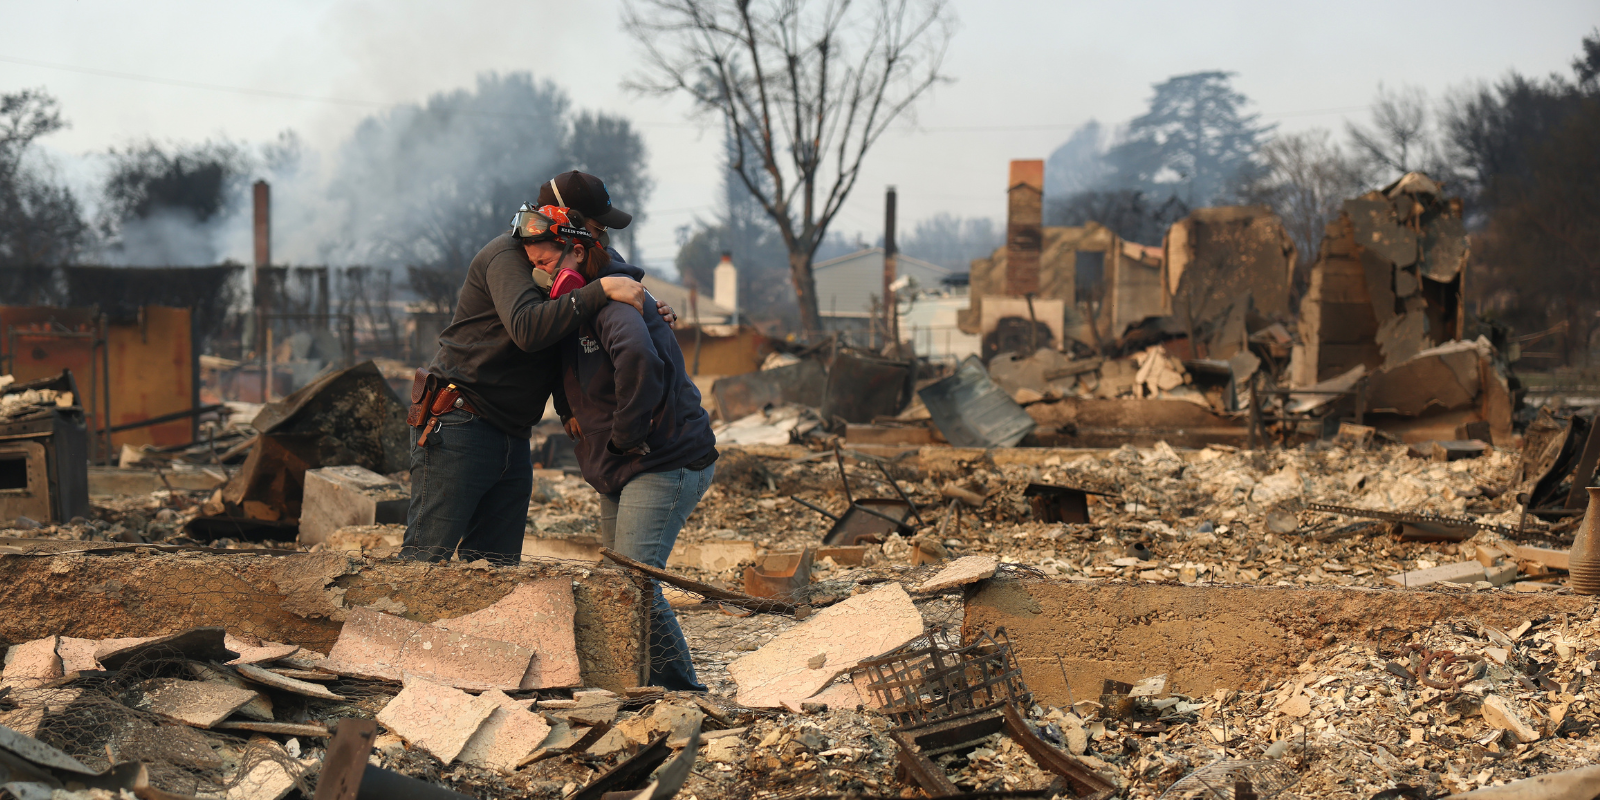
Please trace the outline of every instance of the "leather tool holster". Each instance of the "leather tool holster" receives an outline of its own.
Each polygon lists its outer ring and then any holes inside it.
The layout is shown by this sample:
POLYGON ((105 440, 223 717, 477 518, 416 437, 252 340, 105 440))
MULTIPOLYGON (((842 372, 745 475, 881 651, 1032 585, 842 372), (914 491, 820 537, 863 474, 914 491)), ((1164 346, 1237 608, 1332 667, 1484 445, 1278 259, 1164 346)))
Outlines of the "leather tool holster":
POLYGON ((433 404, 439 391, 439 380, 425 369, 419 367, 415 372, 410 395, 411 404, 408 411, 407 424, 412 427, 424 427, 430 418, 433 404))

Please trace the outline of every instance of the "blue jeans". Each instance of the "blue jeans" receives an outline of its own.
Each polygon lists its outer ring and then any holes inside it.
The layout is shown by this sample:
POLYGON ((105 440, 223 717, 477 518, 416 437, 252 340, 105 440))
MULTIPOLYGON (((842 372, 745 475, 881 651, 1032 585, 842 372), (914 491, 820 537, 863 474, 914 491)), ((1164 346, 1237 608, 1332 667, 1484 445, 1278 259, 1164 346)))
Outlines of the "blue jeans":
MULTIPOLYGON (((698 471, 686 469, 638 474, 627 483, 619 493, 601 496, 601 538, 604 545, 630 558, 658 568, 664 568, 679 531, 712 482, 714 469, 713 465, 698 471)), ((697 680, 687 643, 674 613, 657 584, 648 617, 650 668, 649 685, 683 691, 705 691, 706 687, 697 680)))
POLYGON ((498 566, 519 563, 532 487, 532 464, 528 441, 508 435, 475 415, 454 409, 438 417, 440 425, 429 434, 426 446, 417 446, 420 429, 411 428, 411 497, 401 558, 415 560, 438 561, 449 559, 458 549, 461 562, 485 559, 498 566))

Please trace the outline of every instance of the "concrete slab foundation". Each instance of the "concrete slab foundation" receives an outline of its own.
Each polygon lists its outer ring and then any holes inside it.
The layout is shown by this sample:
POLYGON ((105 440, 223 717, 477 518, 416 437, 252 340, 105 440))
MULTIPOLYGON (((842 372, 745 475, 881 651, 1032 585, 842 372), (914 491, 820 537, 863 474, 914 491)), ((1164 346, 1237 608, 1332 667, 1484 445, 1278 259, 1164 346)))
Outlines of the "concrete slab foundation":
POLYGON ((351 608, 366 607, 425 623, 462 616, 496 603, 521 583, 560 577, 574 581, 575 635, 583 685, 619 691, 642 683, 644 629, 640 586, 627 572, 552 561, 526 561, 516 568, 488 569, 463 564, 365 560, 340 551, 267 557, 242 551, 238 555, 135 553, 0 556, 0 644, 15 644, 54 635, 91 639, 161 635, 199 626, 222 626, 228 631, 329 652, 351 608))
POLYGON ((1335 640, 1396 641, 1417 628, 1451 618, 1475 620, 1509 630, 1530 619, 1567 613, 1592 618, 1600 609, 1600 599, 1573 595, 1533 595, 1504 592, 1457 592, 1326 587, 1231 587, 1143 583, 1089 583, 999 576, 983 584, 967 600, 963 634, 968 640, 979 631, 1004 626, 1013 644, 1025 680, 1040 701, 1059 704, 1098 698, 1106 678, 1131 683, 1152 675, 1168 674, 1168 691, 1197 696, 1220 688, 1257 689, 1285 678, 1318 649, 1335 640))

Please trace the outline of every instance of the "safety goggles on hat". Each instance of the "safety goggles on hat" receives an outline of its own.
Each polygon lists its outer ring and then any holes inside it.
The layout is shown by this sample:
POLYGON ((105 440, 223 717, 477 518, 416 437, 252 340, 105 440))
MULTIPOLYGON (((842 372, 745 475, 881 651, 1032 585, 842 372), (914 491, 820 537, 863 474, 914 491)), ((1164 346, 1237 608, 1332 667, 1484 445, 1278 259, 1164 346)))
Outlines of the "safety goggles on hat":
POLYGON ((532 204, 524 203, 513 217, 511 234, 526 243, 542 241, 557 241, 567 245, 582 243, 595 244, 595 238, 582 223, 582 216, 571 209, 550 205, 535 208, 532 204))

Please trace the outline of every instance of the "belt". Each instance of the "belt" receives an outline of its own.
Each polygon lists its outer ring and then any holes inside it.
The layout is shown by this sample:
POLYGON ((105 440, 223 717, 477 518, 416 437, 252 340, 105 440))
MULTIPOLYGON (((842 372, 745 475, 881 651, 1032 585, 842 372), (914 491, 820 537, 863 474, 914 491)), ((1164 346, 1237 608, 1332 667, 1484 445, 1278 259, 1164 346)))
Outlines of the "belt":
POLYGON ((408 425, 423 429, 416 444, 426 445, 428 435, 438 428, 438 416, 453 410, 459 410, 479 416, 478 410, 454 383, 439 388, 437 379, 430 375, 425 370, 419 369, 416 374, 412 389, 412 403, 407 418, 408 425))

